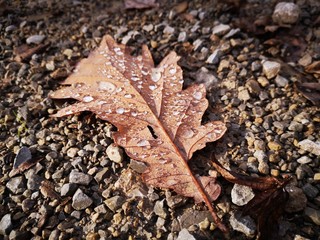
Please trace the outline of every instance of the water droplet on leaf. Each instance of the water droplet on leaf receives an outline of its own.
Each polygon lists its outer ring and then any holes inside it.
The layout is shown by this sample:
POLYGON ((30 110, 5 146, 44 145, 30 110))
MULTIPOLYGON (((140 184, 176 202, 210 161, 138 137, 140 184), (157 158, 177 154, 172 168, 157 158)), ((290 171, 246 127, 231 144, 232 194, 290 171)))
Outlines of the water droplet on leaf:
POLYGON ((159 69, 155 68, 153 68, 152 71, 151 76, 151 80, 155 82, 158 82, 160 80, 161 76, 161 71, 159 69))
POLYGON ((121 114, 123 114, 125 110, 123 109, 125 108, 117 108, 116 111, 116 113, 121 114))
POLYGON ((194 131, 190 129, 187 129, 182 132, 182 136, 185 138, 191 138, 195 135, 194 131))
POLYGON ((90 102, 94 100, 95 99, 91 96, 84 96, 83 98, 83 102, 90 102))
POLYGON ((155 85, 151 85, 150 84, 149 89, 153 91, 154 90, 158 87, 155 85))
POLYGON ((169 73, 173 75, 174 74, 176 73, 176 68, 171 68, 169 71, 169 73))
POLYGON ((193 92, 193 97, 197 100, 201 100, 202 96, 202 93, 200 92, 195 92, 194 94, 193 92))
POLYGON ((150 145, 149 141, 144 139, 145 140, 141 140, 137 142, 137 146, 142 147, 146 146, 150 146, 150 145))
POLYGON ((99 82, 98 85, 98 89, 104 91, 110 92, 111 93, 115 90, 116 86, 112 83, 103 81, 101 82, 99 82))

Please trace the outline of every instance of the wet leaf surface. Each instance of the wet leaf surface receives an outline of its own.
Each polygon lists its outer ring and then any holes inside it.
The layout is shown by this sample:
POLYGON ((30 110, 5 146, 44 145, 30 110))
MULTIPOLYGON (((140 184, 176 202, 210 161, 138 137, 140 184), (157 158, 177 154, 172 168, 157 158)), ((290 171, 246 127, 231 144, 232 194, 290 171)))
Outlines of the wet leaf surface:
POLYGON ((129 157, 145 163, 149 166, 142 176, 146 183, 156 187, 172 189, 179 194, 194 198, 195 202, 205 202, 209 209, 215 222, 221 230, 226 231, 225 227, 215 213, 211 203, 219 196, 221 189, 214 177, 193 175, 188 165, 188 161, 192 156, 194 152, 204 147, 207 142, 211 142, 221 138, 226 130, 225 124, 219 121, 214 121, 201 125, 202 115, 208 106, 208 102, 205 97, 206 93, 204 85, 194 85, 182 91, 183 78, 181 69, 177 64, 179 58, 174 51, 163 59, 157 67, 154 66, 151 54, 146 46, 142 46, 142 54, 138 56, 130 55, 131 50, 127 46, 118 44, 109 36, 104 36, 100 46, 88 58, 81 61, 73 74, 66 79, 62 84, 71 86, 62 88, 52 94, 50 98, 73 98, 80 101, 57 112, 53 117, 60 117, 78 113, 84 111, 94 112, 98 117, 111 123, 117 127, 117 132, 112 136, 115 142, 124 148, 129 157))

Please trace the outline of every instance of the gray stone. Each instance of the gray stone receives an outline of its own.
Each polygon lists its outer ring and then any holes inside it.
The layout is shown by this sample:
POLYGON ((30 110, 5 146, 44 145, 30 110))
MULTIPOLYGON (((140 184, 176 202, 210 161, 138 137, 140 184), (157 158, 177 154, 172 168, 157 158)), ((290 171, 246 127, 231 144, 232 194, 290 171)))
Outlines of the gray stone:
POLYGON ((125 198, 121 196, 116 196, 112 197, 104 201, 106 205, 111 211, 116 212, 116 210, 118 210, 122 205, 125 201, 125 198))
POLYGON ((243 89, 241 90, 240 90, 238 94, 238 98, 243 101, 247 101, 251 99, 249 98, 251 98, 249 93, 247 89, 243 89))
POLYGON ((32 157, 31 153, 29 149, 30 148, 24 147, 22 147, 17 154, 14 160, 14 168, 18 168, 21 164, 26 162, 30 160, 32 157))
POLYGON ((106 153, 110 160, 117 163, 121 163, 123 160, 123 150, 119 147, 114 144, 111 144, 107 147, 106 152, 106 153))
POLYGON ((292 121, 288 127, 288 130, 297 132, 301 132, 303 130, 303 126, 302 124, 295 121, 292 121))
POLYGON ((109 169, 110 168, 106 167, 104 168, 99 171, 98 171, 94 177, 95 180, 99 183, 105 178, 107 177, 109 170, 109 169))
POLYGON ((307 203, 307 198, 304 193, 302 189, 295 186, 289 185, 288 184, 285 188, 289 195, 289 198, 286 204, 285 209, 286 212, 292 213, 301 211, 306 207, 307 203))
POLYGON ((149 25, 144 25, 142 29, 148 32, 152 31, 154 29, 154 25, 152 24, 147 24, 149 25))
POLYGON ((188 230, 184 228, 185 229, 182 229, 179 233, 178 238, 177 236, 176 240, 196 240, 193 235, 190 234, 188 230))
POLYGON ((319 190, 315 187, 310 184, 311 183, 306 183, 302 188, 304 193, 311 199, 315 198, 319 193, 319 190))
POLYGON ((225 34, 231 30, 229 29, 231 29, 229 25, 224 24, 220 24, 218 25, 214 27, 213 26, 212 33, 212 34, 220 36, 225 34))
POLYGON ((233 203, 239 206, 242 206, 246 204, 252 199, 253 199, 255 195, 253 192, 252 188, 251 188, 247 186, 236 184, 235 183, 231 191, 231 198, 233 203))
POLYGON ((186 32, 180 32, 178 38, 178 42, 182 42, 186 41, 187 37, 187 36, 186 32))
POLYGON ((272 16, 272 18, 275 23, 282 24, 293 24, 297 22, 299 18, 300 14, 300 10, 299 6, 294 3, 288 2, 279 2, 276 6, 272 16))
POLYGON ((90 181, 92 180, 92 176, 89 175, 84 173, 73 170, 72 170, 69 177, 69 182, 72 183, 83 185, 89 185, 90 181))
POLYGON ((217 78, 206 68, 204 67, 202 67, 194 74, 196 83, 201 84, 201 83, 205 85, 206 89, 209 90, 218 82, 217 78))
POLYGON ((231 216, 229 220, 233 230, 238 231, 243 233, 248 237, 253 237, 255 233, 256 229, 256 225, 254 221, 251 217, 247 216, 243 216, 238 212, 231 212, 231 216))
POLYGON ((72 199, 72 207, 77 210, 82 210, 88 207, 93 203, 92 199, 85 194, 81 189, 78 189, 74 195, 72 199))
POLYGON ((308 207, 307 206, 304 212, 305 215, 313 221, 316 225, 320 225, 320 210, 318 210, 308 207))
POLYGON ((22 206, 21 204, 23 212, 26 212, 32 209, 36 203, 37 202, 28 198, 24 199, 22 202, 22 206))
POLYGON ((12 193, 17 194, 24 192, 25 188, 25 184, 24 179, 22 176, 18 176, 18 177, 11 178, 7 183, 6 186, 12 193))
POLYGON ((307 156, 303 156, 298 159, 297 160, 298 163, 303 164, 307 164, 313 161, 312 160, 312 159, 307 156))
POLYGON ((270 61, 263 61, 262 64, 263 68, 263 72, 266 76, 269 80, 270 79, 276 76, 280 70, 281 66, 278 62, 270 61))
POLYGON ((65 184, 61 187, 60 194, 63 198, 65 196, 69 196, 73 195, 77 188, 77 185, 74 183, 67 183, 65 184))
POLYGON ((58 240, 59 239, 60 231, 58 229, 54 229, 51 233, 48 240, 58 240))
POLYGON ((43 35, 33 35, 31 36, 26 39, 27 44, 31 44, 32 43, 36 44, 40 44, 45 38, 47 36, 43 35))
POLYGON ((154 208, 154 210, 153 208, 155 214, 160 217, 164 219, 166 218, 167 214, 166 210, 164 208, 164 201, 165 199, 157 201, 156 202, 154 208))
POLYGON ((258 161, 261 162, 266 161, 267 157, 266 153, 262 150, 256 150, 253 155, 256 159, 257 158, 258 161))
POLYGON ((288 85, 289 81, 285 78, 280 75, 277 75, 275 79, 275 82, 278 87, 284 87, 288 85))
POLYGON ((71 158, 74 158, 77 154, 79 150, 78 148, 72 147, 73 148, 69 148, 67 151, 67 156, 71 158))
POLYGON ((211 55, 207 58, 206 62, 212 64, 217 64, 219 61, 221 54, 221 50, 219 49, 215 49, 211 55))
POLYGON ((314 142, 308 139, 304 139, 306 140, 303 140, 298 143, 298 147, 304 150, 305 151, 309 152, 318 156, 320 156, 320 142, 314 142))
POLYGON ((174 33, 175 29, 172 27, 168 25, 164 28, 163 33, 169 35, 170 35, 174 33))
POLYGON ((9 214, 5 214, 2 218, 0 222, 0 235, 5 235, 9 234, 10 230, 11 232, 12 226, 12 222, 11 215, 9 214))

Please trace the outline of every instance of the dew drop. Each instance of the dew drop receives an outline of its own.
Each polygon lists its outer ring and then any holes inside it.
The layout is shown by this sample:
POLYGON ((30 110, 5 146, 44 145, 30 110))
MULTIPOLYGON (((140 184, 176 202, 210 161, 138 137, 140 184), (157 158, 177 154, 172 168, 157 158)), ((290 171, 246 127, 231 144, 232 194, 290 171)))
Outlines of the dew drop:
POLYGON ((195 92, 193 95, 194 98, 198 100, 201 100, 202 96, 202 93, 200 92, 195 92))
POLYGON ((94 100, 92 96, 84 96, 83 99, 84 102, 90 102, 94 100))
POLYGON ((116 113, 121 114, 123 114, 125 110, 123 109, 125 108, 117 108, 116 111, 116 113))
POLYGON ((161 164, 165 164, 171 162, 171 161, 172 160, 168 159, 161 158, 157 161, 161 164))
POLYGON ((173 75, 174 74, 176 73, 176 68, 171 68, 169 71, 169 73, 173 75))
POLYGON ((142 147, 146 146, 150 146, 150 145, 149 141, 144 139, 145 140, 141 140, 137 142, 137 146, 142 147))
POLYGON ((119 88, 117 88, 116 92, 118 93, 122 91, 124 89, 121 87, 119 88))
POLYGON ((131 112, 131 114, 134 118, 135 117, 139 114, 136 112, 131 112))
POLYGON ((185 129, 187 130, 183 131, 182 136, 185 138, 191 138, 195 135, 194 131, 190 129, 185 129))
POLYGON ((128 99, 131 99, 132 97, 132 95, 130 94, 125 94, 124 97, 128 99))
POLYGON ((106 104, 106 101, 98 101, 98 103, 96 104, 101 105, 106 104))
POLYGON ((178 81, 180 84, 183 84, 184 80, 182 79, 178 81))
POLYGON ((116 86, 113 83, 102 81, 98 83, 98 89, 104 91, 110 92, 111 93, 115 90, 116 86))
POLYGON ((178 111, 174 111, 173 114, 175 116, 179 115, 181 113, 178 111))
POLYGON ((135 76, 131 77, 132 82, 133 81, 137 81, 141 79, 140 78, 135 76))
POLYGON ((155 82, 158 82, 160 79, 162 75, 161 76, 161 71, 159 69, 155 68, 153 68, 152 71, 151 76, 151 80, 155 82))
POLYGON ((67 110, 65 114, 73 114, 73 111, 72 110, 68 110, 68 112, 67 110))
POLYGON ((148 71, 141 70, 142 75, 146 75, 144 76, 148 75, 148 71))
POLYGON ((157 86, 155 85, 151 85, 150 84, 149 89, 153 91, 153 90, 157 89, 157 86))

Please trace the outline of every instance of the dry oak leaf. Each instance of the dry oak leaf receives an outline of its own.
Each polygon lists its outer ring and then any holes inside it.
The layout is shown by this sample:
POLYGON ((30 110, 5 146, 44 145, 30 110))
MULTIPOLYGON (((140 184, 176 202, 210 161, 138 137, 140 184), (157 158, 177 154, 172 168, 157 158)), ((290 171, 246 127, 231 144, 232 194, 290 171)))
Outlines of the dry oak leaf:
POLYGON ((174 51, 164 58, 159 65, 155 68, 151 54, 146 45, 142 46, 142 54, 138 56, 130 56, 130 47, 118 44, 108 35, 102 39, 100 46, 78 64, 73 74, 68 77, 62 84, 70 85, 54 92, 50 97, 60 99, 72 98, 80 101, 60 110, 52 116, 60 117, 85 111, 92 111, 101 119, 108 121, 117 127, 117 131, 113 136, 115 143, 124 148, 130 158, 146 163, 148 167, 142 176, 146 183, 156 187, 169 188, 182 195, 194 198, 195 202, 205 202, 213 216, 217 225, 221 230, 226 231, 225 227, 215 213, 211 202, 217 199, 221 191, 220 185, 216 183, 216 179, 209 176, 195 176, 191 171, 188 165, 188 161, 195 151, 203 148, 207 142, 212 142, 222 137, 226 130, 225 123, 218 121, 214 121, 201 125, 202 115, 208 106, 208 102, 205 97, 206 93, 204 85, 194 85, 182 91, 183 80, 182 71, 177 64, 179 58, 174 51))

